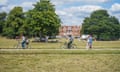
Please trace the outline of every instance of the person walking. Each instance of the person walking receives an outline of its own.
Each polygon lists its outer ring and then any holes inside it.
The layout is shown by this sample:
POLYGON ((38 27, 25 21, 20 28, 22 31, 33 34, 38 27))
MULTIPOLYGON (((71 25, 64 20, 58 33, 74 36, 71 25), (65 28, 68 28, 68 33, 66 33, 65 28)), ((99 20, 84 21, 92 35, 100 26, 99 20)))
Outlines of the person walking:
POLYGON ((92 49, 92 45, 93 39, 91 34, 90 34, 87 39, 87 44, 86 48, 88 49, 92 49))

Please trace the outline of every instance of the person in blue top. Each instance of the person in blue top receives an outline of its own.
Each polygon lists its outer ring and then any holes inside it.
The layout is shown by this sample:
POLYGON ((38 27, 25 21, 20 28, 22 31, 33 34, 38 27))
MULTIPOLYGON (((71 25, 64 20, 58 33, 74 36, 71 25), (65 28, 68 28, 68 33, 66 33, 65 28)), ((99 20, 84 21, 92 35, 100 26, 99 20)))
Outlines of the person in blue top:
POLYGON ((93 40, 92 35, 89 35, 87 39, 87 48, 92 49, 92 44, 93 40))

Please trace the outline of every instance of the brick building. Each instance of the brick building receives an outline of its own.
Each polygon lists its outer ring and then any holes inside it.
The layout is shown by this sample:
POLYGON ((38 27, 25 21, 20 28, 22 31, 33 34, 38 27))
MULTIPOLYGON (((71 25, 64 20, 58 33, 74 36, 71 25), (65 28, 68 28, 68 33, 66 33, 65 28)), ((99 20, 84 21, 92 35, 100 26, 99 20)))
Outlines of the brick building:
POLYGON ((77 36, 75 37, 80 36, 80 32, 81 28, 80 26, 61 26, 59 29, 59 36, 63 36, 68 35, 77 36))

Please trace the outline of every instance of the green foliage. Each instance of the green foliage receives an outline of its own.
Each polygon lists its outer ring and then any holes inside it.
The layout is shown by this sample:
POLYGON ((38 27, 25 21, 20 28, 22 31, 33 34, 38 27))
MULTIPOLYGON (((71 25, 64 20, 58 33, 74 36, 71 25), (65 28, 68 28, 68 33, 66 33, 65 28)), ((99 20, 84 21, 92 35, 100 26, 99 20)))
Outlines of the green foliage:
POLYGON ((31 11, 30 9, 29 11, 24 13, 22 7, 15 7, 11 10, 6 19, 5 24, 3 22, 4 19, 6 15, 1 13, 2 15, 0 17, 0 27, 2 27, 3 25, 1 24, 4 24, 4 26, 3 31, 5 32, 2 32, 2 28, 0 28, 0 33, 1 33, 5 36, 10 37, 8 38, 13 38, 17 35, 19 35, 24 34, 30 37, 34 35, 37 36, 43 36, 47 35, 50 36, 55 35, 57 34, 59 29, 60 23, 61 22, 59 17, 58 16, 55 12, 54 4, 53 6, 52 3, 48 0, 40 0, 40 1, 35 4, 34 3, 34 7, 31 11))
POLYGON ((109 16, 109 15, 106 10, 96 10, 98 11, 94 11, 91 15, 90 17, 85 18, 84 22, 83 23, 82 33, 87 34, 92 34, 96 36, 97 36, 97 40, 116 40, 120 38, 120 24, 118 20, 118 19, 113 16, 109 16))
POLYGON ((30 23, 28 24, 33 28, 30 28, 30 31, 32 31, 32 35, 43 36, 47 35, 50 36, 55 35, 59 32, 58 31, 60 24, 60 20, 58 16, 55 12, 55 10, 54 5, 51 4, 49 0, 40 0, 40 2, 36 2, 38 3, 34 4, 34 8, 31 10, 27 12, 27 16, 26 23, 30 23))
POLYGON ((3 34, 4 35, 10 38, 14 38, 14 36, 19 35, 19 34, 24 32, 24 29, 21 33, 21 29, 24 23, 24 14, 22 8, 23 7, 14 7, 10 12, 8 15, 8 17, 7 17, 5 25, 3 31, 4 31, 3 34))
POLYGON ((1 12, 0 15, 0 35, 3 31, 3 27, 5 23, 6 16, 7 16, 6 12, 1 12))

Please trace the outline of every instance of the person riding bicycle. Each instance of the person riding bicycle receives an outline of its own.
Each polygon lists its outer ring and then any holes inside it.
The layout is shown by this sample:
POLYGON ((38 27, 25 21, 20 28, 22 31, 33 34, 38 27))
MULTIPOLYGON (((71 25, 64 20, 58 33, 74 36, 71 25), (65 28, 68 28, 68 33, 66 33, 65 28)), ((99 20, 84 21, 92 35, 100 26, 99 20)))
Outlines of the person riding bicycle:
POLYGON ((68 43, 68 49, 70 49, 72 44, 74 40, 72 36, 72 35, 67 36, 69 37, 68 40, 69 40, 68 43))
POLYGON ((26 42, 26 38, 23 34, 22 39, 22 43, 21 43, 23 50, 25 48, 26 42))

